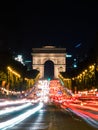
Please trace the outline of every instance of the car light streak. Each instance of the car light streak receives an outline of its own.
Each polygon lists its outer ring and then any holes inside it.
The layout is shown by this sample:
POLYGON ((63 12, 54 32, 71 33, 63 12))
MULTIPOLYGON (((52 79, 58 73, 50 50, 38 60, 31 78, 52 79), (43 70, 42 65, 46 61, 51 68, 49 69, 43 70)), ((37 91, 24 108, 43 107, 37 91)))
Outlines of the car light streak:
POLYGON ((25 99, 21 99, 23 100, 10 101, 8 101, 0 102, 0 105, 1 107, 6 105, 10 105, 13 104, 11 105, 17 104, 21 103, 19 104, 27 102, 29 102, 25 99))
POLYGON ((77 115, 87 122, 87 123, 96 128, 98 128, 98 122, 95 120, 84 114, 76 110, 73 110, 69 108, 66 108, 68 109, 64 109, 66 110, 73 113, 77 115))
POLYGON ((27 118, 31 115, 38 111, 39 110, 43 107, 43 103, 40 102, 38 106, 33 109, 31 109, 24 113, 14 118, 4 122, 0 123, 0 129, 3 130, 7 130, 5 129, 10 128, 17 124, 21 122, 27 118))
POLYGON ((11 107, 4 110, 0 110, 0 115, 5 115, 3 114, 9 113, 23 109, 32 105, 31 103, 29 103, 19 106, 16 107, 16 106, 13 108, 11 107))
POLYGON ((83 106, 75 104, 68 104, 65 102, 60 106, 63 108, 69 108, 73 110, 75 110, 79 112, 84 113, 86 115, 87 115, 95 120, 98 120, 98 115, 93 113, 94 112, 98 112, 98 109, 97 111, 95 107, 95 109, 92 107, 83 106), (84 111, 85 110, 87 111, 84 111), (89 111, 90 111, 90 112, 89 113, 89 111))
POLYGON ((96 105, 96 107, 91 106, 93 107, 81 105, 73 104, 69 104, 72 106, 77 107, 75 108, 87 109, 94 111, 97 111, 98 113, 98 105, 96 105))
MULTIPOLYGON (((74 107, 71 107, 70 105, 70 109, 75 110, 88 116, 94 119, 94 120, 98 120, 98 115, 96 114, 90 113, 92 112, 85 111, 83 110, 79 110, 79 108, 78 109, 74 107)), ((81 106, 80 108, 81 109, 81 106)))

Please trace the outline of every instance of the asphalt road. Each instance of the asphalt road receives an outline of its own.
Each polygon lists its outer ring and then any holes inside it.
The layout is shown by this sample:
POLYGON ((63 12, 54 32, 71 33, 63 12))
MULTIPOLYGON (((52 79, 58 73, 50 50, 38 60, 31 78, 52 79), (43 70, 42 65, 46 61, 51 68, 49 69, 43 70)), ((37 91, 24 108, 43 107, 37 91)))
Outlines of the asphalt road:
POLYGON ((46 104, 41 110, 32 115, 28 118, 19 124, 18 124, 11 128, 7 129, 8 130, 98 130, 90 126, 84 121, 80 118, 65 111, 63 111, 55 106, 51 105, 46 106, 46 104))

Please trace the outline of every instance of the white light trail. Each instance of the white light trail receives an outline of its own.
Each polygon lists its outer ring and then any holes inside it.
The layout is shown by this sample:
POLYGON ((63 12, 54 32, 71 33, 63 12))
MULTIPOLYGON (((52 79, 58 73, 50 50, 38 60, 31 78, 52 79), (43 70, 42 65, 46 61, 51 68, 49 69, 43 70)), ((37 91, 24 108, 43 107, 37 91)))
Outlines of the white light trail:
POLYGON ((31 103, 29 103, 19 106, 16 107, 16 106, 12 108, 11 107, 4 110, 0 110, 0 115, 5 115, 3 114, 9 113, 23 109, 32 105, 31 103))
POLYGON ((22 100, 10 101, 11 100, 7 101, 9 100, 2 102, 0 102, 0 106, 10 105, 13 104, 11 105, 18 104, 19 104, 27 102, 27 100, 26 99, 22 99, 22 100))
POLYGON ((41 103, 36 107, 33 109, 31 109, 24 113, 14 118, 4 122, 0 123, 0 130, 5 130, 12 127, 21 122, 27 118, 31 115, 38 111, 39 110, 43 107, 43 103, 39 102, 41 103))

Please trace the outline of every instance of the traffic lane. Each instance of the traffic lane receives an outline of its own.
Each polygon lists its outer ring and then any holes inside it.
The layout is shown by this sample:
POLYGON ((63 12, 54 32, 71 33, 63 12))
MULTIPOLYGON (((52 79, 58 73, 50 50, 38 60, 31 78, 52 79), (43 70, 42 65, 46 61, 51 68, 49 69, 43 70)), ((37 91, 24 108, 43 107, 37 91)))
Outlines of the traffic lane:
MULTIPOLYGON (((5 122, 14 118, 30 110, 35 108, 38 104, 27 104, 27 107, 25 107, 21 109, 18 109, 18 111, 16 106, 16 109, 14 111, 5 113, 5 114, 0 115, 0 123, 5 122)), ((14 105, 13 107, 15 107, 14 105)), ((10 109, 12 109, 11 107, 10 109)), ((26 105, 26 104, 25 103, 25 105, 26 105)))
POLYGON ((23 130, 21 129, 26 130, 97 130, 97 129, 90 126, 80 118, 65 111, 61 111, 60 109, 55 106, 51 105, 52 106, 46 106, 42 109, 34 114, 24 121, 17 125, 12 128, 8 129, 9 130, 23 130))

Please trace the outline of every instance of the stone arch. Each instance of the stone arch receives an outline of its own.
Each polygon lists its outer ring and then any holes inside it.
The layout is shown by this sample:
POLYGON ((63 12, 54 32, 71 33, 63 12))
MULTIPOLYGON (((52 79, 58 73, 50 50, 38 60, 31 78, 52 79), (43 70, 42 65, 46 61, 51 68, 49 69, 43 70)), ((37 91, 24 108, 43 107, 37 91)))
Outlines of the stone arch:
POLYGON ((61 71, 65 72, 66 70, 66 49, 64 48, 57 48, 53 46, 46 46, 42 48, 33 48, 32 51, 32 69, 38 69, 40 72, 40 78, 44 78, 44 65, 46 61, 52 61, 54 64, 54 78, 58 78, 58 73, 61 71))
POLYGON ((52 61, 55 65, 56 63, 56 59, 54 57, 50 58, 52 57, 47 57, 42 59, 44 60, 42 61, 44 65, 46 61, 52 61))

